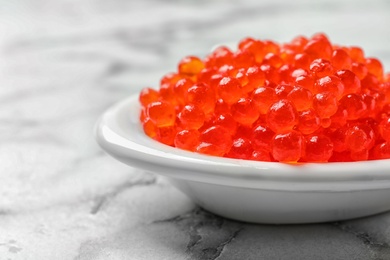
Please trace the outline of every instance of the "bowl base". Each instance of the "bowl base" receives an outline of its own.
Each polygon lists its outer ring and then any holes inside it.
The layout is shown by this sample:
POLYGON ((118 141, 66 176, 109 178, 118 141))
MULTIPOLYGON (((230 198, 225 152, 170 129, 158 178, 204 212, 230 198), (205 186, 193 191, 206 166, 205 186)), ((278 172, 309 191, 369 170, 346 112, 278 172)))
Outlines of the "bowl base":
POLYGON ((208 211, 227 218, 235 220, 253 223, 272 224, 300 224, 317 223, 338 221, 368 216, 384 212, 390 210, 390 201, 387 199, 390 195, 390 190, 369 190, 356 192, 350 191, 337 192, 331 191, 316 191, 294 192, 275 190, 264 190, 234 187, 203 183, 177 179, 167 178, 172 184, 187 195, 197 204, 208 211))

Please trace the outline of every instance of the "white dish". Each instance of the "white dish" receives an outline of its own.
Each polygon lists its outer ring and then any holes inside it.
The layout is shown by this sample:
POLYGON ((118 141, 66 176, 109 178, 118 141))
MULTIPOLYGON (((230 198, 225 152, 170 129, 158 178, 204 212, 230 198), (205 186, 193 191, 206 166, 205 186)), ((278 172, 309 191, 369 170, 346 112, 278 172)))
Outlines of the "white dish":
POLYGON ((185 151, 162 144, 145 135, 139 122, 140 107, 138 103, 138 96, 133 96, 115 105, 105 112, 97 123, 95 131, 96 138, 101 147, 118 160, 129 165, 166 176, 176 186, 202 207, 216 214, 229 218, 248 222, 282 224, 291 223, 306 223, 335 221, 366 216, 390 210, 390 160, 367 161, 361 162, 291 165, 272 162, 261 162, 214 157, 185 151))

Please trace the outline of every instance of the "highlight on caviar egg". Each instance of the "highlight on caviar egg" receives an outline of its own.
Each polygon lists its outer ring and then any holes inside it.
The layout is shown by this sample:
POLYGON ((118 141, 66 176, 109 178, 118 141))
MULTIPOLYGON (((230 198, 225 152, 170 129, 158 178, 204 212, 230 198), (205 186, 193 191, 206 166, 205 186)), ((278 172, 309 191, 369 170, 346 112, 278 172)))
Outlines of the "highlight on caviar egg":
POLYGON ((383 159, 390 158, 390 73, 385 73, 383 66, 379 59, 366 56, 362 48, 355 46, 342 46, 331 42, 327 36, 320 33, 310 37, 299 36, 286 43, 280 43, 248 37, 241 40, 234 51, 225 46, 220 46, 204 57, 188 56, 179 61, 177 71, 162 76, 159 88, 145 88, 138 94, 141 107, 140 120, 146 135, 160 142, 177 148, 208 155, 248 160, 267 161, 290 163, 319 162, 342 162, 383 159))

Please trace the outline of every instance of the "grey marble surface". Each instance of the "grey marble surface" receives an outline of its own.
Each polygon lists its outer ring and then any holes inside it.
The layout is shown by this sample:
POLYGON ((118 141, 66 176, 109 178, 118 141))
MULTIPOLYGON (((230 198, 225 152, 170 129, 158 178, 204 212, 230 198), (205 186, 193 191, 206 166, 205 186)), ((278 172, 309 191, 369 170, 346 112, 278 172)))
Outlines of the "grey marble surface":
POLYGON ((134 93, 146 86, 156 87, 163 73, 174 70, 179 58, 189 54, 204 56, 212 46, 222 42, 235 42, 248 35, 259 38, 286 41, 299 34, 311 35, 316 32, 326 32, 333 41, 341 44, 362 46, 368 56, 381 57, 387 71, 390 67, 390 1, 279 1, 221 1, 165 1, 37 0, 2 0, 0 6, 0 260, 33 259, 171 259, 390 259, 390 213, 338 223, 280 226, 247 224, 224 219, 203 211, 158 175, 148 174, 121 164, 108 156, 97 146, 92 135, 92 128, 99 115, 113 103, 134 93))

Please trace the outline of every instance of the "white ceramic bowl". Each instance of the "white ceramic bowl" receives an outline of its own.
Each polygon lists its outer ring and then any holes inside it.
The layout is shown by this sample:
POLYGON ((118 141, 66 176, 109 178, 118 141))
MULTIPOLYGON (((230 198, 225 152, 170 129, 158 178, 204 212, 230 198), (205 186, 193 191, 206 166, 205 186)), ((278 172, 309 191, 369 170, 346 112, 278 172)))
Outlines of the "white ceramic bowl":
POLYGON ((139 168, 166 176, 174 185, 185 193, 199 205, 207 210, 228 218, 249 222, 282 224, 289 223, 304 223, 323 222, 341 220, 366 216, 390 210, 390 160, 385 160, 358 162, 291 165, 272 162, 261 162, 214 157, 185 151, 162 144, 145 135, 139 122, 140 107, 138 103, 138 96, 133 96, 109 108, 99 120, 95 130, 96 138, 101 147, 118 160, 133 167, 139 168))

